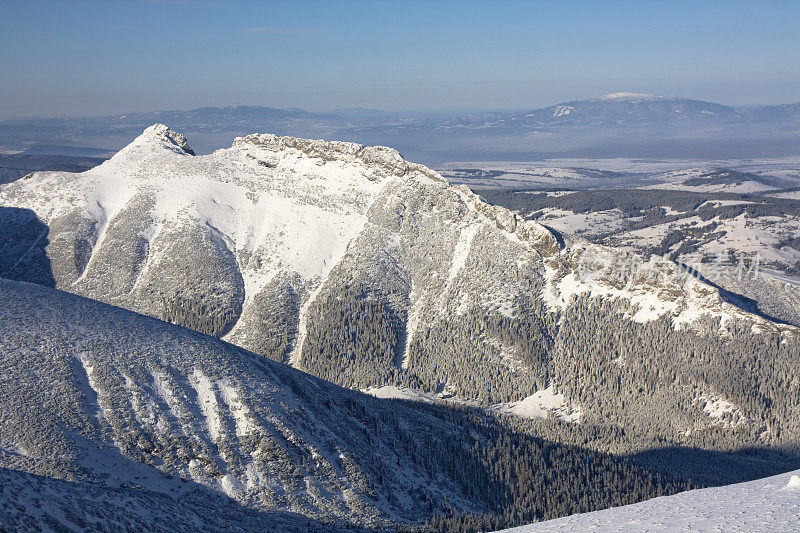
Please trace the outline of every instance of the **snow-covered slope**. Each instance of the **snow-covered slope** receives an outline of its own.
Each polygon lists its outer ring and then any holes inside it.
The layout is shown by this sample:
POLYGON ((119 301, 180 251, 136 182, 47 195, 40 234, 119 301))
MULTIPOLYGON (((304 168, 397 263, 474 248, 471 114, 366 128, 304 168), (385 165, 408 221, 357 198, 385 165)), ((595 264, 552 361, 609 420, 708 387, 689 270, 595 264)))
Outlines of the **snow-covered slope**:
POLYGON ((571 531, 633 532, 648 531, 695 531, 762 532, 795 531, 800 529, 800 470, 759 480, 726 486, 688 491, 677 495, 656 498, 637 504, 572 516, 506 530, 509 533, 529 533, 571 531))
POLYGON ((438 502, 447 499, 466 509, 472 507, 452 484, 440 484, 418 467, 399 443, 416 434, 435 443, 439 431, 451 431, 441 421, 334 386, 196 333, 46 288, 1 280, 2 398, 0 456, 2 466, 72 481, 91 482, 107 487, 139 487, 173 498, 195 499, 208 490, 256 510, 279 509, 318 518, 369 521, 415 517, 418 503, 404 491, 412 485, 438 502), (394 433, 388 411, 410 414, 401 424, 413 432, 394 433), (373 414, 382 420, 383 429, 376 429, 373 414))
POLYGON ((59 287, 155 314, 170 314, 158 301, 160 292, 169 290, 170 279, 191 269, 190 277, 218 288, 206 297, 209 306, 222 309, 220 320, 203 326, 212 333, 225 333, 236 321, 247 296, 253 297, 279 273, 299 275, 313 287, 341 257, 348 242, 364 228, 367 209, 390 176, 405 173, 407 166, 394 150, 339 143, 326 143, 268 136, 254 136, 237 140, 233 148, 202 157, 193 157, 184 137, 156 124, 103 165, 79 175, 59 173, 35 174, 4 192, 4 205, 29 208, 50 226, 53 273, 59 287), (195 264, 185 256, 190 250, 206 255, 195 264), (72 235, 59 235, 62 226, 72 235), (40 194, 45 188, 54 194, 40 194))
POLYGON ((139 487, 111 487, 93 483, 80 483, 32 474, 0 467, 0 527, 5 531, 26 532, 99 531, 140 533, 144 531, 156 533, 199 531, 264 531, 279 533, 307 533, 311 531, 340 531, 337 527, 327 526, 301 515, 276 511, 259 511, 243 507, 232 500, 227 500, 209 491, 195 490, 190 497, 172 497, 164 493, 139 487))
POLYGON ((462 509, 476 508, 453 483, 440 483, 400 445, 415 434, 435 443, 454 428, 441 420, 342 389, 201 334, 78 297, 33 285, 0 280, 0 349, 4 355, 0 363, 0 428, 0 467, 109 488, 139 487, 167 498, 210 499, 212 504, 225 508, 227 500, 257 510, 278 509, 315 518, 369 523, 420 518, 418 497, 457 502, 462 509), (417 501, 406 492, 409 486, 420 488, 417 501), (393 424, 398 412, 408 433, 393 424))
POLYGON ((756 193, 738 194, 724 191, 725 187, 736 187, 751 180, 761 180, 771 191, 772 184, 783 186, 775 178, 751 172, 694 169, 660 174, 665 186, 657 190, 647 188, 544 192, 538 191, 484 191, 487 200, 515 209, 519 213, 564 234, 577 234, 592 241, 615 249, 632 251, 644 257, 658 255, 688 265, 706 279, 730 292, 751 299, 761 312, 778 320, 796 326, 800 325, 793 285, 798 286, 797 269, 800 253, 795 235, 800 231, 800 205, 791 194, 756 193), (703 187, 722 187, 724 192, 704 192, 703 187), (672 187, 685 184, 693 190, 672 187))
POLYGON ((0 530, 165 530, 164 520, 175 530, 236 531, 317 531, 327 523, 392 529, 400 523, 420 522, 451 511, 488 516, 556 516, 579 509, 589 500, 595 508, 617 501, 633 502, 665 490, 671 493, 685 486, 642 469, 625 460, 532 437, 513 424, 478 410, 457 410, 378 399, 334 385, 208 336, 104 304, 34 284, 0 280, 0 513, 0 530), (547 491, 532 483, 516 483, 523 472, 535 479, 548 478, 547 491), (571 485, 575 477, 591 482, 578 488, 571 485))
POLYGON ((603 101, 631 101, 636 102, 662 99, 666 99, 665 97, 650 95, 650 94, 626 92, 617 92, 615 93, 610 93, 599 97, 594 100, 603 101))

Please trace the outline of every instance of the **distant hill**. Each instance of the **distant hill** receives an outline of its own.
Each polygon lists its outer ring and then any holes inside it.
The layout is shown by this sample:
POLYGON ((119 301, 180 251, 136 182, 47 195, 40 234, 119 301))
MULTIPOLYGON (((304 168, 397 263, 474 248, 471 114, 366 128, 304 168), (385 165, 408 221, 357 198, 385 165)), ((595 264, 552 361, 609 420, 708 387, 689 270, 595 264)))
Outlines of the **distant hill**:
POLYGON ((17 119, 0 122, 0 150, 22 150, 44 145, 93 147, 105 150, 119 150, 146 127, 156 122, 164 123, 191 136, 197 153, 206 153, 230 144, 234 137, 259 132, 396 147, 407 157, 428 164, 457 160, 493 159, 514 160, 556 156, 706 158, 733 158, 774 157, 800 154, 800 103, 740 108, 687 98, 665 97, 622 92, 584 100, 575 100, 522 112, 452 113, 397 113, 371 109, 340 109, 321 113, 256 106, 206 107, 184 111, 161 111, 82 118, 43 118, 17 119))

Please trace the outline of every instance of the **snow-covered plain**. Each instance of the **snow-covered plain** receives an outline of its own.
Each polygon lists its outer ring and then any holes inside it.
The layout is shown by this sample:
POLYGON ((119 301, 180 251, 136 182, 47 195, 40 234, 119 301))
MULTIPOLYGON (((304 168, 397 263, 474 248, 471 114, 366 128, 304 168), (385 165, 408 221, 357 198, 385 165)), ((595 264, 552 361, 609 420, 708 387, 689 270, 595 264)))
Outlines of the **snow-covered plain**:
POLYGON ((542 188, 565 187, 571 188, 646 187, 713 192, 740 192, 769 191, 775 189, 760 182, 730 186, 704 186, 696 187, 680 185, 682 181, 721 168, 767 177, 778 178, 800 186, 800 156, 768 159, 720 159, 716 160, 621 158, 551 158, 529 161, 456 161, 444 163, 435 168, 452 183, 465 184, 477 189, 508 188, 542 188))
POLYGON ((572 516, 506 530, 505 533, 529 533, 573 531, 632 532, 676 531, 694 532, 787 532, 800 530, 800 471, 789 473, 740 484, 689 491, 672 496, 655 498, 641 503, 572 516))
POLYGON ((585 235, 602 234, 616 230, 623 226, 623 214, 617 209, 585 213, 574 213, 570 211, 555 209, 546 209, 537 220, 563 233, 571 233, 579 235, 585 235))

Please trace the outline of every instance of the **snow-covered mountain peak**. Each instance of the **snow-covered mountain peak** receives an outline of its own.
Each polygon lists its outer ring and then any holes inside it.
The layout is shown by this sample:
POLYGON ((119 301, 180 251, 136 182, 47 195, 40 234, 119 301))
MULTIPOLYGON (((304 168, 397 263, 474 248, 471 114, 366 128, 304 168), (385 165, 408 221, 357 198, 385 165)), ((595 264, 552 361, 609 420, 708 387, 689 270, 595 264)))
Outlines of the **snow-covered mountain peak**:
MULTIPOLYGON (((354 143, 303 139, 258 133, 235 139, 232 146, 207 155, 191 156, 185 136, 156 123, 104 164, 82 173, 42 172, 5 190, 0 203, 34 210, 47 225, 87 226, 76 240, 88 250, 75 267, 57 271, 60 286, 73 288, 96 275, 95 270, 120 257, 109 258, 98 251, 121 240, 134 242, 129 259, 134 266, 129 283, 114 296, 127 299, 148 284, 160 282, 149 277, 177 253, 176 246, 185 254, 207 245, 209 254, 221 257, 232 273, 230 293, 252 298, 276 277, 299 275, 311 288, 321 282, 342 258, 355 239, 369 228, 407 211, 414 225, 423 219, 445 216, 455 226, 493 226, 512 239, 525 242, 545 255, 558 246, 549 231, 533 222, 525 222, 504 208, 488 205, 471 192, 452 189, 442 176, 422 165, 406 162, 396 150, 381 146, 367 147, 354 143), (41 195, 42 187, 53 193, 41 195), (391 212, 382 211, 391 204, 391 212)), ((64 254, 75 255, 71 247, 64 254)))
POLYGON ((163 167, 178 158, 182 159, 193 158, 195 154, 184 135, 170 129, 164 124, 156 123, 146 129, 137 137, 106 161, 100 165, 82 174, 107 181, 113 176, 115 181, 121 180, 127 182, 135 177, 145 181, 150 181, 165 174, 163 167))
POLYGON ((194 152, 189 145, 186 137, 181 134, 170 129, 165 125, 160 123, 156 123, 144 130, 142 134, 129 144, 127 148, 143 146, 163 146, 178 153, 194 155, 194 152))
POLYGON ((639 101, 663 99, 666 97, 664 97, 641 93, 623 92, 617 92, 611 93, 598 97, 596 100, 607 101, 639 101))
MULTIPOLYGON (((594 296, 621 297, 641 306, 635 319, 649 321, 668 312, 688 323, 704 312, 717 316, 740 315, 734 308, 722 302, 718 294, 701 283, 647 281, 630 286, 615 279, 619 253, 592 248, 591 257, 603 256, 601 273, 586 280, 575 276, 583 265, 583 247, 569 251, 549 229, 499 206, 489 205, 466 187, 452 187, 437 173, 422 165, 406 162, 396 150, 382 146, 366 147, 355 143, 255 134, 235 139, 231 147, 206 155, 192 156, 185 137, 161 124, 154 124, 106 163, 81 174, 43 172, 9 186, 0 197, 0 203, 30 209, 55 233, 63 225, 76 235, 64 238, 70 247, 56 253, 75 258, 58 263, 57 285, 77 290, 87 277, 103 279, 104 264, 118 261, 117 242, 132 242, 129 259, 130 282, 106 298, 117 305, 131 298, 146 300, 136 292, 162 281, 154 272, 174 268, 166 263, 179 252, 187 254, 204 246, 231 274, 229 293, 236 295, 235 316, 275 279, 299 276, 299 293, 317 289, 348 253, 378 247, 395 259, 399 251, 412 249, 424 235, 453 247, 438 262, 452 265, 453 274, 441 273, 446 280, 460 272, 458 265, 470 253, 473 237, 484 231, 525 250, 524 254, 554 263, 546 276, 543 296, 551 309, 562 309, 572 296, 587 292, 594 296)), ((405 266, 401 277, 410 278, 414 266, 405 266)), ((674 271, 674 264, 655 271, 674 271)))

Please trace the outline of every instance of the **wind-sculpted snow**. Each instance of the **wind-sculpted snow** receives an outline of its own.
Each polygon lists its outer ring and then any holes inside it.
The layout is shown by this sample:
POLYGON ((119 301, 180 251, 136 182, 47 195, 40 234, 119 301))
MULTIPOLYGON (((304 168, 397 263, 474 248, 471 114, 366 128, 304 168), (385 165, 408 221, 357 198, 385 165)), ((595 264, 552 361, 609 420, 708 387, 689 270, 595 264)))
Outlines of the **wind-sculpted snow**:
POLYGON ((327 527, 300 515, 289 513, 259 511, 242 507, 234 502, 220 498, 209 491, 197 490, 188 498, 172 497, 164 493, 140 488, 124 487, 110 487, 88 482, 77 483, 0 468, 0 525, 4 530, 22 532, 61 531, 91 531, 139 533, 143 531, 165 533, 180 531, 266 531, 280 533, 307 532, 311 530, 338 531, 337 527, 327 527))
MULTIPOLYGON (((388 465, 406 460, 392 441, 381 442, 354 413, 373 408, 368 400, 204 336, 120 310, 24 284, 2 281, 2 408, 2 465, 74 481, 85 480, 113 486, 135 485, 177 497, 199 486, 217 491, 249 507, 292 511, 315 517, 375 519, 415 516, 414 502, 402 493, 409 486, 429 487, 429 496, 471 506, 462 493, 435 485, 434 480, 410 463, 397 470, 388 465)), ((403 422, 420 435, 433 436, 423 414, 403 422)))
POLYGON ((451 514, 485 516, 495 524, 558 516, 585 508, 600 508, 618 501, 629 503, 666 491, 672 493, 688 486, 604 454, 550 443, 514 428, 509 422, 477 410, 459 410, 381 400, 331 384, 213 338, 125 310, 41 286, 0 279, 0 480, 0 529, 34 529, 57 524, 81 528, 148 528, 159 520, 174 520, 178 529, 222 530, 224 526, 247 530, 264 530, 257 522, 265 519, 275 531, 292 531, 298 524, 295 514, 312 520, 308 529, 322 528, 318 520, 341 526, 389 527, 451 514), (548 480, 549 488, 514 480, 524 476, 548 480), (590 484, 572 488, 574 479, 588 479, 590 484), (238 518, 231 510, 236 504, 246 509, 238 518))

